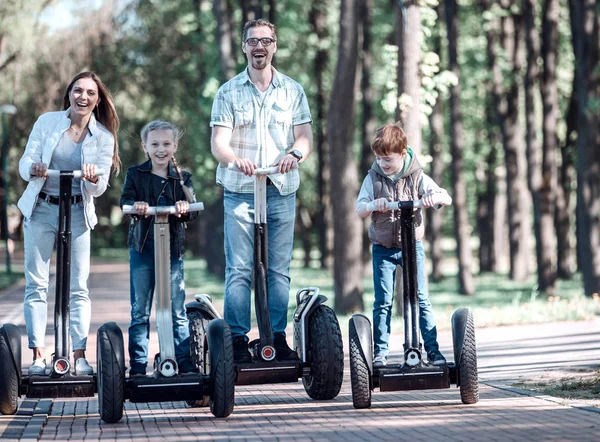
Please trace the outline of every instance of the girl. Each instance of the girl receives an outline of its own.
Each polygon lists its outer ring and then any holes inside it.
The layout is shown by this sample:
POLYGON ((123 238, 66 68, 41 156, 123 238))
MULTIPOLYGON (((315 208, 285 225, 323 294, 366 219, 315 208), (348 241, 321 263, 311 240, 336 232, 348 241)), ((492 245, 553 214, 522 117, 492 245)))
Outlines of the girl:
POLYGON ((29 345, 33 352, 33 362, 29 369, 29 375, 43 375, 46 371, 44 343, 47 320, 47 298, 50 264, 54 242, 47 239, 55 236, 58 230, 58 207, 59 178, 47 178, 47 169, 68 170, 83 170, 82 179, 73 179, 71 228, 72 234, 70 296, 70 329, 76 375, 92 375, 93 369, 84 358, 91 315, 91 306, 87 284, 90 266, 90 231, 97 223, 94 200, 105 192, 108 182, 108 174, 96 177, 97 169, 109 170, 111 166, 118 172, 120 165, 117 138, 119 120, 109 91, 94 72, 84 72, 77 75, 67 87, 63 99, 63 111, 45 113, 38 118, 29 137, 25 151, 19 163, 20 176, 29 183, 17 205, 24 216, 24 249, 25 253, 24 270, 26 281, 24 305, 24 313, 29 345))
POLYGON ((147 124, 141 131, 142 147, 148 158, 146 162, 129 168, 124 183, 120 205, 134 205, 137 216, 132 217, 128 237, 128 243, 130 255, 130 279, 131 323, 129 329, 130 376, 145 376, 148 359, 149 321, 155 284, 153 222, 155 218, 146 216, 149 206, 160 206, 175 205, 179 213, 170 220, 171 252, 171 292, 173 328, 177 361, 180 373, 190 373, 197 372, 190 358, 188 321, 185 311, 185 293, 183 260, 185 232, 184 223, 194 218, 196 214, 188 214, 189 203, 194 201, 191 174, 179 168, 174 156, 177 149, 180 132, 172 123, 156 120, 147 124))

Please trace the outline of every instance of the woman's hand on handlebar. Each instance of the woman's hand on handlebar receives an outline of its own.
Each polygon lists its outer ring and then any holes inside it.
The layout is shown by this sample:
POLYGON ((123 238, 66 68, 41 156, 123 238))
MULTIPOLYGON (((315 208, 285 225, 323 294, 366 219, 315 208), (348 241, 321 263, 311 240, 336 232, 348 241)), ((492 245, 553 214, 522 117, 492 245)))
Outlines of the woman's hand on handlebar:
POLYGON ((48 166, 44 163, 41 162, 37 163, 33 163, 31 166, 30 172, 30 176, 35 177, 46 177, 47 175, 48 166))
POLYGON ((375 200, 371 203, 376 207, 374 211, 383 212, 388 212, 389 210, 387 207, 387 203, 388 203, 387 199, 383 198, 380 198, 375 200))
POLYGON ((254 170, 256 170, 258 166, 249 159, 245 158, 237 158, 234 162, 235 165, 238 170, 242 173, 247 176, 253 176, 254 170))
POLYGON ((278 172, 282 174, 288 173, 290 171, 298 167, 298 161, 292 154, 287 154, 282 157, 275 163, 271 167, 278 167, 278 172))
POLYGON ((134 204, 134 210, 137 215, 142 216, 147 216, 149 208, 150 207, 148 203, 143 201, 136 201, 134 204))
POLYGON ((84 181, 88 181, 94 184, 98 182, 98 176, 96 176, 97 170, 97 166, 94 164, 83 164, 81 169, 82 175, 81 179, 84 181))
POLYGON ((187 213, 189 209, 189 202, 184 200, 180 201, 176 201, 175 206, 177 211, 176 215, 177 217, 181 217, 181 215, 187 213))

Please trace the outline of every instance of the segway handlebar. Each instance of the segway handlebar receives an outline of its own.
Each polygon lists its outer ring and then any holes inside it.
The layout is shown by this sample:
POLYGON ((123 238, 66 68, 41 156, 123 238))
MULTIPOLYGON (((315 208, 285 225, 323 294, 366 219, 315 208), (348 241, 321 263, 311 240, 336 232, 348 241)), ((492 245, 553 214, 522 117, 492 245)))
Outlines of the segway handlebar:
MULTIPOLYGON (((82 171, 80 170, 72 170, 74 171, 67 170, 63 170, 49 169, 45 172, 47 173, 47 177, 57 178, 61 176, 61 174, 73 174, 73 178, 78 179, 82 177, 82 171)), ((108 171, 100 169, 99 168, 96 172, 95 176, 99 176, 104 175, 108 173, 108 171)))
MULTIPOLYGON (((168 214, 177 214, 178 212, 176 206, 150 206, 148 209, 147 215, 168 214)), ((188 212, 195 212, 199 211, 204 210, 204 205, 201 201, 197 203, 190 203, 189 207, 188 212)), ((133 205, 124 205, 122 209, 124 214, 131 215, 137 214, 135 210, 133 205)))
MULTIPOLYGON (((386 206, 388 210, 394 210, 406 208, 410 209, 411 208, 417 209, 418 208, 423 208, 423 199, 418 200, 396 201, 388 202, 386 206)), ((451 205, 453 199, 446 193, 437 193, 433 195, 435 205, 446 206, 451 205)), ((371 201, 366 205, 366 210, 371 211, 376 211, 375 201, 371 201)))
MULTIPOLYGON (((278 168, 277 166, 271 166, 273 167, 258 168, 253 171, 253 175, 266 175, 275 174, 279 173, 278 168)), ((242 173, 240 169, 234 164, 236 163, 228 163, 227 168, 228 169, 241 173, 242 173)))

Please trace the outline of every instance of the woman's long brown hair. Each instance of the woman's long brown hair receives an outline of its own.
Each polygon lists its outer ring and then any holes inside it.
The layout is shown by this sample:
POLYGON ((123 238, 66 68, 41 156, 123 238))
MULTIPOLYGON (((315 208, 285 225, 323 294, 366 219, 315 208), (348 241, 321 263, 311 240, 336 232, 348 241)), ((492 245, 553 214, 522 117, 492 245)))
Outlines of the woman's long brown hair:
POLYGON ((113 136, 114 140, 114 149, 112 161, 113 170, 118 174, 121 166, 117 134, 120 125, 120 121, 114 105, 111 93, 96 73, 92 72, 82 72, 74 77, 65 92, 63 99, 63 109, 65 110, 70 107, 69 95, 75 83, 82 78, 90 78, 96 83, 98 90, 100 100, 96 108, 93 110, 96 120, 106 127, 113 136))

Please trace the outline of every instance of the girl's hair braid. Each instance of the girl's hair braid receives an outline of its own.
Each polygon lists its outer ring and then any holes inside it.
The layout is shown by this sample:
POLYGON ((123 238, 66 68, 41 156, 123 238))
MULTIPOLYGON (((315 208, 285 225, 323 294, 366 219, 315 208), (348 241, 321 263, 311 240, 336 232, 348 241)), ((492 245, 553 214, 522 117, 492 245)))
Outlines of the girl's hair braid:
POLYGON ((190 204, 196 201, 195 196, 193 193, 192 189, 191 189, 185 185, 182 171, 177 162, 174 155, 173 155, 171 159, 171 160, 176 171, 179 176, 181 185, 187 200, 190 204))

